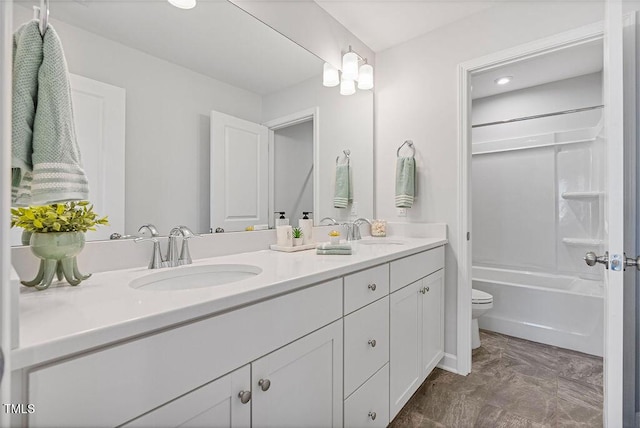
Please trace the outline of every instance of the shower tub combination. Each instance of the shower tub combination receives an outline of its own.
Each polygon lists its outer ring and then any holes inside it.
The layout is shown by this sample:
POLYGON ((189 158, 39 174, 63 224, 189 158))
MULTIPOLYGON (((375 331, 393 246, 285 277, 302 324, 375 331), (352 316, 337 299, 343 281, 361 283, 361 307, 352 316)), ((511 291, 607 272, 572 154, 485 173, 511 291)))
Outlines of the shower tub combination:
POLYGON ((480 328, 598 356, 603 355, 603 326, 604 306, 602 282, 567 276, 474 266, 473 271, 473 288, 490 293, 493 297, 493 309, 478 319, 480 328))

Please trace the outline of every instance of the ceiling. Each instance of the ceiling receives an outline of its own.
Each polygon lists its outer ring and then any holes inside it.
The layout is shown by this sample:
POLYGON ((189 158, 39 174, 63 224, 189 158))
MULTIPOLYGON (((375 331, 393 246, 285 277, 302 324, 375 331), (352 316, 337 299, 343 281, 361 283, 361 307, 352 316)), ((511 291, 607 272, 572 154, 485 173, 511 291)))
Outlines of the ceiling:
MULTIPOLYGON (((323 61, 229 2, 217 0, 199 1, 196 9, 182 10, 172 6, 166 1, 151 0, 121 1, 87 0, 51 0, 50 15, 53 23, 59 20, 216 79, 261 95, 272 93, 321 74, 323 61)), ((30 8, 36 1, 17 1, 24 7, 30 8)))
POLYGON ((473 74, 471 83, 472 87, 472 98, 476 99, 552 82, 602 71, 603 67, 603 42, 602 39, 567 48, 510 64, 483 72, 473 74), (504 85, 497 85, 494 80, 505 76, 513 76, 512 82, 504 85))
POLYGON ((335 0, 315 0, 318 5, 324 9, 364 43, 374 51, 379 52, 481 11, 494 5, 497 1, 475 0, 385 0, 351 0, 347 1, 335 0))

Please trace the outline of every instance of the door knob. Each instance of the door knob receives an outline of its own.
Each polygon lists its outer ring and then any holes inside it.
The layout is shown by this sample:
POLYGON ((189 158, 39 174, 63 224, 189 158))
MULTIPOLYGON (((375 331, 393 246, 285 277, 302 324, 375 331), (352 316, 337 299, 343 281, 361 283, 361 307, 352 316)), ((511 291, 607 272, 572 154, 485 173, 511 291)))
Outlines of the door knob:
POLYGON ((640 270, 640 256, 637 256, 634 260, 634 258, 627 257, 625 253, 624 257, 625 261, 625 267, 633 267, 635 266, 637 270, 640 270))
POLYGON ((606 254, 602 256, 598 256, 593 252, 589 252, 585 255, 584 259, 587 265, 589 266, 593 266, 597 263, 599 263, 603 264, 608 267, 609 257, 608 251, 604 253, 606 254))
POLYGON ((269 379, 261 379, 257 382, 260 387, 262 391, 267 391, 270 387, 270 383, 271 383, 269 379))
POLYGON ((251 391, 239 391, 241 392, 237 395, 240 399, 242 404, 246 404, 250 401, 251 397, 251 391))

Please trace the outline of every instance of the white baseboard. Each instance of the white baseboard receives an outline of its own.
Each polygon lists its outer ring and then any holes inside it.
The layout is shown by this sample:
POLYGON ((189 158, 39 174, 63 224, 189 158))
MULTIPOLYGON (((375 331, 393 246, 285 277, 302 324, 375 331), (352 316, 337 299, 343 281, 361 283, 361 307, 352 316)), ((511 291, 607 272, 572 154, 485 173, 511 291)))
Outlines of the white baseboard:
POLYGON ((440 362, 437 366, 438 368, 454 373, 458 374, 457 365, 457 356, 452 354, 446 353, 445 352, 444 356, 440 362))

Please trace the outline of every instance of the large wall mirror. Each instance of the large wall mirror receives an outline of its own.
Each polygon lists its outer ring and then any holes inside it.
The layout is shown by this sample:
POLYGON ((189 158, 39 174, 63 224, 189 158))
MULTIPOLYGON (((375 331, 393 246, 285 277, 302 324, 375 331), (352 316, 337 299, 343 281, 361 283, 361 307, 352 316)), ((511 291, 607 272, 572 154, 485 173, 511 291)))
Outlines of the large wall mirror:
MULTIPOLYGON (((322 60, 227 1, 202 1, 193 10, 180 10, 164 1, 85 1, 79 2, 51 2, 50 21, 63 43, 71 77, 76 126, 84 165, 90 180, 90 198, 99 213, 109 215, 112 225, 104 230, 87 234, 87 239, 107 239, 111 233, 135 234, 143 223, 154 223, 164 235, 175 225, 186 225, 201 234, 220 227, 227 232, 244 230, 248 225, 274 224, 274 211, 284 211, 294 225, 305 211, 312 211, 313 218, 333 217, 339 220, 373 215, 373 93, 364 90, 350 96, 340 96, 339 89, 322 87, 322 60), (345 209, 333 208, 336 157, 345 162, 343 151, 349 149, 354 202, 345 209)), ((13 24, 17 27, 32 18, 32 2, 16 2, 13 24)), ((12 242, 19 245, 19 231, 13 230, 12 242)))

